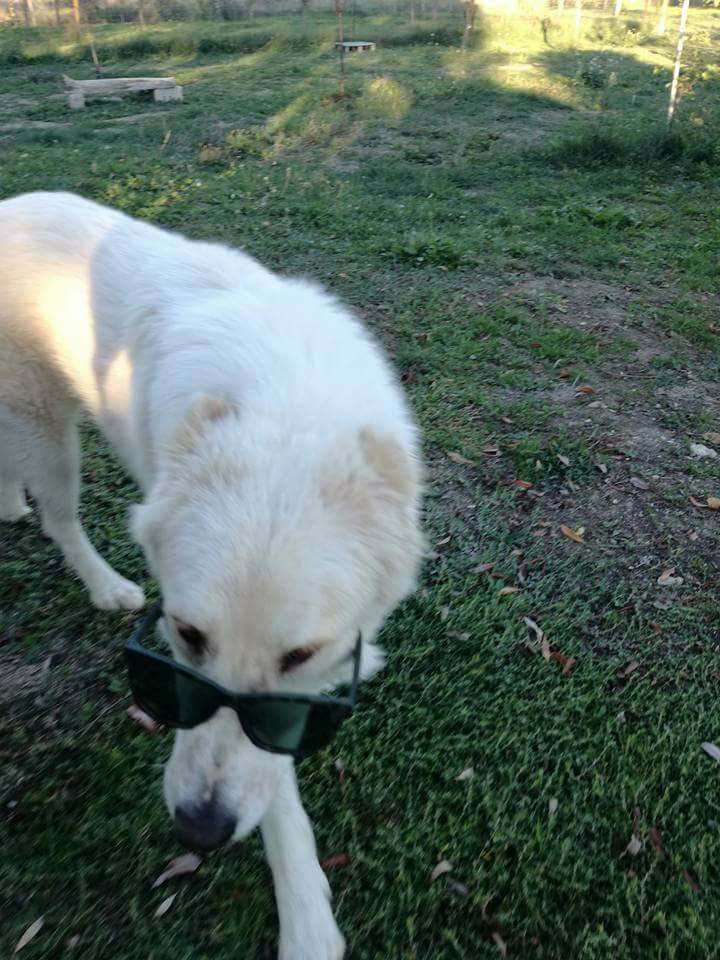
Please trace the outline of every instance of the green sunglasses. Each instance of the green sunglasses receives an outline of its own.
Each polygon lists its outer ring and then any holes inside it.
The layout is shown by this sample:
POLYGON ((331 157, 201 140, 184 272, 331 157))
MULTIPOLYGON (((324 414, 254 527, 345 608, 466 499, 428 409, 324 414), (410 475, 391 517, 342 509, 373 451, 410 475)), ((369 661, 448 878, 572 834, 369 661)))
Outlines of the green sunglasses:
POLYGON ((220 707, 229 707, 236 712, 243 730, 254 745, 263 750, 300 759, 325 747, 333 738, 339 727, 352 713, 356 699, 360 668, 362 637, 359 633, 353 653, 354 663, 352 680, 348 697, 278 693, 236 694, 217 684, 196 671, 143 646, 141 642, 150 636, 163 613, 162 607, 155 607, 141 622, 125 646, 125 654, 131 688, 136 704, 159 723, 173 728, 190 729, 208 721, 220 707))

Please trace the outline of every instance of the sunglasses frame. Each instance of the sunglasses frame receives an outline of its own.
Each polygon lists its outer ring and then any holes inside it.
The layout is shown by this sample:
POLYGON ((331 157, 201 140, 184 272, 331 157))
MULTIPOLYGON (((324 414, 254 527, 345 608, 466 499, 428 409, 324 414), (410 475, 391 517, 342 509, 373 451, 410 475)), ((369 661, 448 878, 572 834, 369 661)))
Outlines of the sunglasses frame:
MULTIPOLYGON (((313 704, 343 707, 348 711, 342 722, 350 717, 355 706, 359 683, 362 643, 362 633, 358 633, 352 656, 354 660, 353 673, 349 694, 343 698, 319 694, 296 694, 279 692, 236 694, 197 671, 172 658, 149 649, 140 642, 149 635, 163 615, 162 605, 156 605, 140 622, 131 635, 124 647, 129 676, 133 676, 130 661, 133 654, 139 654, 146 658, 162 664, 215 691, 219 700, 217 708, 208 720, 222 707, 229 707, 235 711, 244 732, 255 746, 267 752, 292 756, 299 759, 315 751, 292 750, 270 747, 260 741, 244 726, 241 711, 243 703, 271 702, 313 704)), ((202 724, 170 724, 151 710, 145 710, 157 722, 175 729, 191 729, 202 724)))

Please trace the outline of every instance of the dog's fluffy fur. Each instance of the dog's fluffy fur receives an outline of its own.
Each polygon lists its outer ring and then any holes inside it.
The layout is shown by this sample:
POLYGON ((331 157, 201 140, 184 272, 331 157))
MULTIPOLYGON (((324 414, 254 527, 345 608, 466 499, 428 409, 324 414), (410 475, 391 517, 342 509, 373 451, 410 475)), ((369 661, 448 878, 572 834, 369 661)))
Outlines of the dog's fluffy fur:
MULTIPOLYGON (((53 538, 99 608, 136 609, 144 603, 142 591, 113 570, 93 549, 78 522, 79 468, 78 417, 83 410, 94 419, 142 490, 144 502, 133 511, 132 528, 162 589, 165 631, 176 655, 232 690, 322 690, 347 677, 349 652, 362 631, 364 677, 381 665, 374 637, 384 618, 413 587, 422 544, 418 529, 419 470, 415 429, 391 370, 362 326, 325 292, 304 281, 279 278, 245 255, 221 246, 190 241, 70 194, 37 192, 0 203, 0 519, 15 520, 27 513, 26 488, 38 502, 44 530, 53 538), (202 632, 204 644, 185 644, 182 623, 202 632), (290 650, 310 658, 283 672, 290 650)), ((274 877, 281 927, 281 960, 338 960, 345 947, 330 910, 327 882, 316 858, 312 829, 300 803, 291 761, 256 749, 245 737, 233 712, 221 709, 206 725, 177 735, 164 780, 170 814, 182 813, 198 831, 224 817, 235 840, 260 824, 274 877)))

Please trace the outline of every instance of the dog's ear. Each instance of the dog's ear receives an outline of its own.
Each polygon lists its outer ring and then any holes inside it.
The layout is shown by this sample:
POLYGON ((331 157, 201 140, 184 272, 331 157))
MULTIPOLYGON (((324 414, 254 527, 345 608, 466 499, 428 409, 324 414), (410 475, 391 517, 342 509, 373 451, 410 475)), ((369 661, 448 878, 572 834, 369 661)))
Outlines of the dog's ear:
POLYGON ((419 464, 409 451, 403 447, 391 436, 379 433, 369 428, 360 431, 360 444, 366 461, 392 493, 404 498, 411 498, 417 495, 421 480, 419 464))
POLYGON ((191 453, 196 447, 198 443, 207 433, 209 427, 213 424, 226 418, 239 415, 239 407, 223 398, 206 395, 200 395, 192 402, 188 411, 175 433, 172 443, 172 453, 191 453))

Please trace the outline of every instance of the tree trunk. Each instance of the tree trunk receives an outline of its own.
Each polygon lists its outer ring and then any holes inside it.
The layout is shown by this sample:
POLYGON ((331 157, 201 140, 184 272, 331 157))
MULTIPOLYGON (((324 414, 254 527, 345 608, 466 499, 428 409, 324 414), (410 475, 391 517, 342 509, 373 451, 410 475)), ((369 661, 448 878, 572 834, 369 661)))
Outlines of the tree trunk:
POLYGON ((138 0, 138 17, 140 25, 144 27, 146 25, 144 5, 144 0, 138 0))
POLYGON ((79 25, 81 21, 81 17, 80 0, 72 0, 73 15, 75 23, 79 25))
POLYGON ((615 0, 614 15, 616 17, 620 16, 622 9, 622 0, 615 0))
POLYGON ((564 13, 564 6, 565 0, 558 0, 558 5, 557 7, 559 15, 564 13))
POLYGON ((678 87, 681 65, 681 61, 685 37, 687 20, 689 8, 689 0, 683 0, 678 36, 675 60, 669 102, 667 120, 668 130, 672 123, 675 112, 678 93, 678 87))
POLYGON ((656 33, 659 35, 664 35, 667 27, 667 15, 669 4, 669 0, 661 0, 660 15, 656 29, 656 33))
POLYGON ((476 0, 464 0, 463 6, 464 16, 464 25, 462 43, 462 48, 466 49, 472 32, 474 27, 477 9, 476 6, 476 0))
POLYGON ((578 44, 580 36, 580 32, 582 12, 582 0, 575 0, 575 7, 574 30, 573 35, 574 41, 574 45, 578 44))
POLYGON ((23 9, 24 23, 26 27, 36 26, 36 22, 32 0, 23 0, 23 9))
POLYGON ((60 4, 60 0, 54 0, 54 9, 56 26, 61 26, 60 4))
POLYGON ((410 21, 411 25, 415 25, 416 15, 415 4, 415 0, 410 0, 410 21))

